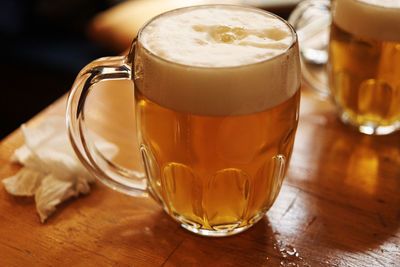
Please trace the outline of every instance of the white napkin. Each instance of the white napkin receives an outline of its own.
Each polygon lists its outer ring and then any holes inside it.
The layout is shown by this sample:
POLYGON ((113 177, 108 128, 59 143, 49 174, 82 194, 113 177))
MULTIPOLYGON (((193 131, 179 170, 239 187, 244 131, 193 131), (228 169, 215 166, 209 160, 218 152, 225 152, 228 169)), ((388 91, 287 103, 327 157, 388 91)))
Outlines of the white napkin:
MULTIPOLYGON (((76 157, 68 138, 64 117, 54 116, 45 120, 39 125, 35 127, 27 127, 23 124, 21 127, 24 137, 25 144, 16 150, 11 158, 12 161, 24 165, 17 174, 2 181, 5 186, 6 191, 13 195, 22 196, 35 196, 36 207, 42 223, 55 211, 57 205, 73 196, 77 196, 81 193, 87 195, 90 191, 90 183, 93 183, 95 179, 80 162, 76 157)), ((106 157, 111 158, 118 152, 118 148, 114 144, 107 142, 96 136, 96 140, 95 144, 98 150, 102 152, 106 157)))

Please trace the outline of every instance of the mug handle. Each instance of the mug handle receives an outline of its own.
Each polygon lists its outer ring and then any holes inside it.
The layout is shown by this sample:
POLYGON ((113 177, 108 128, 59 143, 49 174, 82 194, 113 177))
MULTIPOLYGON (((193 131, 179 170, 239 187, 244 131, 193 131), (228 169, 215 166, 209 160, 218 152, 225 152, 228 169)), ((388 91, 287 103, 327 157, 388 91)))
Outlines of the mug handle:
POLYGON ((308 88, 309 88, 324 98, 328 97, 330 94, 327 70, 329 37, 329 30, 331 22, 331 5, 330 0, 306 0, 298 4, 289 17, 288 21, 296 30, 299 40, 299 47, 301 59, 303 79, 308 88))
MULTIPOLYGON (((133 196, 143 197, 148 195, 147 188, 147 182, 144 174, 133 170, 129 170, 115 164, 105 157, 94 145, 89 138, 85 123, 85 115, 84 110, 86 99, 95 84, 101 81, 110 80, 127 80, 131 79, 131 68, 128 62, 131 62, 128 56, 117 56, 113 57, 106 57, 98 59, 90 63, 80 71, 70 91, 67 102, 66 116, 66 120, 69 138, 76 155, 86 168, 98 178, 104 184, 120 192, 133 196)), ((133 55, 132 51, 128 55, 133 55)))

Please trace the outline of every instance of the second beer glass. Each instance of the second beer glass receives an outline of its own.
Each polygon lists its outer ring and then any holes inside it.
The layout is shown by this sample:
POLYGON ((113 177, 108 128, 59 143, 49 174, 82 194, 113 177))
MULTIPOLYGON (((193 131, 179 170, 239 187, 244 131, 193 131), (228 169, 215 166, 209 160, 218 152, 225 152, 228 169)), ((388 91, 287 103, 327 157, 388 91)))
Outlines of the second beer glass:
POLYGON ((362 132, 368 134, 388 134, 400 128, 400 3, 396 0, 383 1, 365 0, 336 0, 332 10, 332 20, 329 52, 330 62, 329 69, 332 95, 337 105, 342 120, 355 126, 362 132))
POLYGON ((310 88, 318 92, 330 93, 331 98, 335 102, 340 119, 365 134, 385 135, 400 129, 400 0, 307 0, 300 3, 292 13, 289 20, 297 30, 301 40, 300 46, 302 51, 304 66, 304 78, 310 88), (324 37, 330 32, 329 39, 324 37), (330 31, 325 26, 330 24, 330 31))

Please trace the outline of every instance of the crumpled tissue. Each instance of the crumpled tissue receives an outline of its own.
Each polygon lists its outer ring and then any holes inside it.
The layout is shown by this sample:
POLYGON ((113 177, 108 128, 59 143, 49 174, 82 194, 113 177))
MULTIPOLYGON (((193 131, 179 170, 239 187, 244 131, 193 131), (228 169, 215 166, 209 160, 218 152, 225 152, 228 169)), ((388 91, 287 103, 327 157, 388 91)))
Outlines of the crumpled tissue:
MULTIPOLYGON (((24 138, 25 144, 16 150, 11 158, 12 161, 24 165, 16 175, 2 180, 7 192, 13 195, 20 196, 34 196, 37 210, 42 224, 56 210, 56 206, 62 202, 72 197, 76 197, 80 194, 88 194, 90 191, 90 185, 95 179, 76 157, 68 138, 64 117, 54 116, 46 119, 36 127, 28 127, 23 124, 21 128, 24 138)), ((119 151, 117 146, 96 136, 95 147, 110 159, 119 151)))

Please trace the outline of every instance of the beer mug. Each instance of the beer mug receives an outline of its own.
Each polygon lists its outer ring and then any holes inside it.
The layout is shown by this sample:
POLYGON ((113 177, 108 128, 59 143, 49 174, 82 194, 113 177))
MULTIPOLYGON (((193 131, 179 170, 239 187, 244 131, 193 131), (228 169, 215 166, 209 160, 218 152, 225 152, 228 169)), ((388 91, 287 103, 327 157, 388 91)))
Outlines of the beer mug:
POLYGON ((381 135, 392 133, 400 128, 400 2, 396 0, 335 0, 331 1, 317 0, 315 1, 304 1, 294 10, 289 19, 298 32, 303 66, 304 80, 313 89, 330 95, 336 105, 340 117, 342 121, 356 128, 362 133, 381 135), (330 25, 330 31, 326 25, 330 25))
POLYGON ((298 122, 301 78, 299 53, 296 33, 287 22, 268 12, 254 8, 228 5, 206 5, 177 9, 160 15, 147 22, 140 30, 127 56, 103 58, 92 62, 80 72, 69 95, 66 114, 70 140, 79 159, 100 181, 114 189, 135 196, 142 196, 149 192, 152 197, 159 202, 167 213, 185 228, 197 234, 211 236, 223 236, 235 234, 247 229, 261 219, 277 197, 291 157, 298 122), (94 146, 85 125, 85 102, 93 84, 110 79, 132 79, 134 83, 135 106, 138 139, 145 175, 121 168, 101 154, 94 146))

